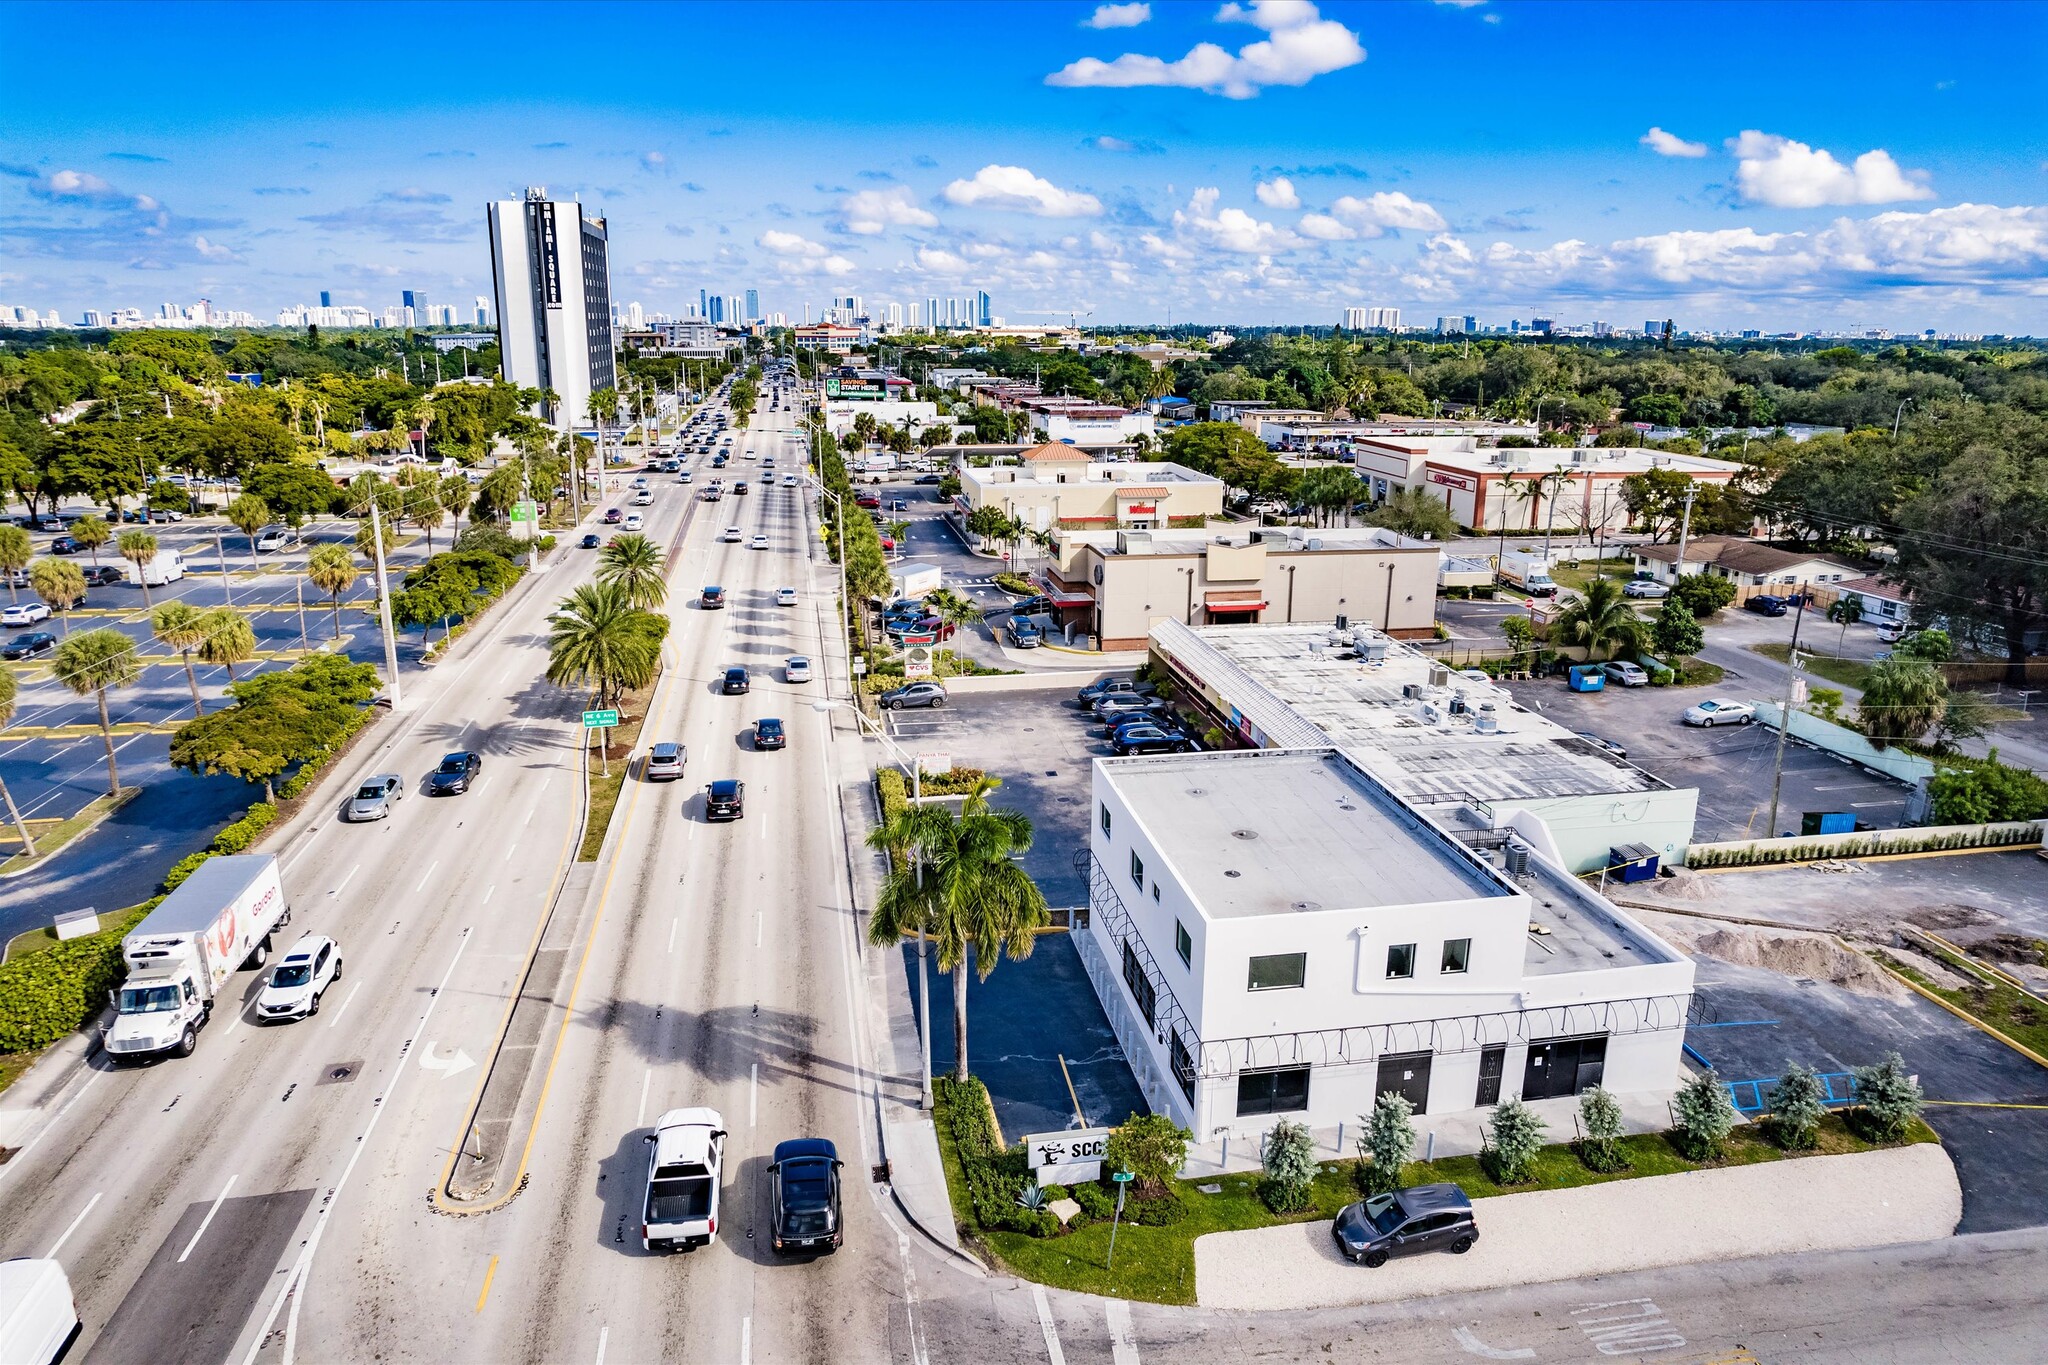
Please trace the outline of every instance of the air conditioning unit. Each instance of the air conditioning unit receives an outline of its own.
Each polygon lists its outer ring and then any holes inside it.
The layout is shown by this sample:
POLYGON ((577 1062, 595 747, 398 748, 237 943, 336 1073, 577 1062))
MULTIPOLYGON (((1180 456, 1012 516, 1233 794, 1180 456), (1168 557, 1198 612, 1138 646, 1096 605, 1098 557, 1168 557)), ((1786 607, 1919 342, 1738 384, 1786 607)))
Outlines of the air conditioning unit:
POLYGON ((1420 700, 1424 694, 1424 689, 1422 685, 1414 683, 1405 683, 1402 688, 1403 698, 1409 700, 1420 700))
POLYGON ((1516 877, 1526 877, 1529 872, 1530 849, 1526 845, 1510 838, 1503 850, 1505 869, 1509 875, 1516 877))
POLYGON ((1448 667, 1440 664, 1434 664, 1429 668, 1428 681, 1430 686, 1439 687, 1448 686, 1450 678, 1450 671, 1448 667))
POLYGON ((1497 717, 1489 712, 1482 712, 1475 717, 1475 731, 1480 734, 1493 734, 1498 732, 1499 724, 1497 717))

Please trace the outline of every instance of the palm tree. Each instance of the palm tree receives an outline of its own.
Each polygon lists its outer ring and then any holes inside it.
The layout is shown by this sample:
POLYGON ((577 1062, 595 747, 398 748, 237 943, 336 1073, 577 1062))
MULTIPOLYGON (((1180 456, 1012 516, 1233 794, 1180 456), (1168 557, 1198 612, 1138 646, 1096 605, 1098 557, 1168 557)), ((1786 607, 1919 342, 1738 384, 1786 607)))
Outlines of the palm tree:
POLYGON ((984 778, 968 796, 958 816, 942 806, 920 806, 901 811, 869 836, 871 846, 908 852, 904 864, 891 870, 870 920, 870 942, 887 947, 912 932, 929 932, 937 948, 938 966, 953 975, 956 1080, 967 1080, 967 967, 971 956, 979 979, 985 980, 1002 958, 1019 959, 1031 955, 1037 930, 1047 923, 1047 908, 1040 890, 1016 860, 1032 845, 1032 822, 1021 812, 991 808, 986 799, 996 782, 984 778))
POLYGON ((198 645, 198 654, 202 661, 225 667, 229 683, 234 681, 233 665, 254 659, 257 649, 256 638, 248 617, 230 607, 220 607, 203 611, 201 618, 204 633, 198 645))
POLYGON ((461 518, 473 499, 473 490, 467 478, 461 474, 450 474, 442 478, 436 486, 435 493, 441 505, 453 520, 453 533, 460 534, 461 518))
POLYGON ((34 554, 33 542, 26 531, 15 525, 0 525, 0 571, 4 571, 7 577, 11 601, 18 602, 18 590, 14 577, 29 566, 34 554))
POLYGON ((1582 594, 1562 609, 1552 625, 1566 642, 1586 646, 1589 658, 1598 657, 1604 648, 1611 655, 1624 648, 1639 649, 1646 638, 1647 626, 1624 595, 1620 584, 1613 579, 1598 578, 1588 583, 1582 594))
POLYGON ((432 555, 432 533, 446 518, 446 511, 439 499, 438 486, 422 484, 408 490, 405 503, 405 518, 426 533, 426 548, 428 555, 432 555))
POLYGON ((226 510, 227 519, 248 538, 252 559, 256 553, 256 532, 271 520, 270 509, 262 499, 252 494, 246 494, 236 497, 226 510))
POLYGON ((1941 717, 1949 690, 1943 675, 1932 663, 1917 659, 1889 658, 1870 665, 1858 705, 1858 720, 1866 736, 1882 748, 1888 741, 1920 739, 1941 717))
POLYGON ((346 546, 338 545, 320 545, 309 554, 307 575, 316 587, 331 595, 333 638, 339 639, 339 599, 354 583, 360 572, 346 546))
MULTIPOLYGON (((9 820, 15 828, 22 842, 24 854, 29 858, 35 858, 36 852, 31 832, 25 820, 17 808, 4 780, 0 778, 0 802, 4 802, 9 820)), ((15 712, 18 685, 16 675, 10 670, 0 670, 0 728, 10 724, 15 712)))
POLYGON ((663 605, 666 597, 665 558, 660 549, 643 534, 626 534, 619 537, 600 551, 596 576, 598 583, 617 586, 624 592, 630 605, 641 610, 652 610, 663 605))
POLYGON ((634 606, 623 585, 595 582, 577 587, 558 607, 552 619, 549 644, 550 656, 545 676, 557 685, 580 685, 591 689, 600 708, 613 702, 626 691, 646 685, 655 675, 667 619, 634 606))
POLYGON ((142 671, 142 660, 134 641, 116 629, 102 627, 61 642, 53 656, 53 670, 58 680, 80 698, 91 693, 96 699, 109 773, 109 797, 119 796, 118 767, 107 703, 107 692, 132 683, 142 671))
POLYGON ((153 534, 140 530, 122 532, 117 541, 117 548, 120 555, 138 568, 138 579, 143 591, 146 609, 151 604, 145 568, 156 558, 158 553, 158 540, 153 534))
POLYGON ((77 566, 65 560, 46 557, 35 562, 30 571, 31 586, 38 596, 60 616, 64 632, 68 637, 68 613, 86 594, 87 587, 83 573, 77 566))
POLYGON ((111 525, 104 519, 94 514, 81 518, 73 524, 70 534, 78 543, 87 547, 95 567, 99 565, 97 551, 112 538, 113 532, 111 525))
POLYGON ((151 627, 155 638, 178 652, 182 657, 197 717, 204 715, 201 696, 192 659, 192 651, 204 641, 206 633, 205 613, 187 602, 173 601, 151 612, 151 627))

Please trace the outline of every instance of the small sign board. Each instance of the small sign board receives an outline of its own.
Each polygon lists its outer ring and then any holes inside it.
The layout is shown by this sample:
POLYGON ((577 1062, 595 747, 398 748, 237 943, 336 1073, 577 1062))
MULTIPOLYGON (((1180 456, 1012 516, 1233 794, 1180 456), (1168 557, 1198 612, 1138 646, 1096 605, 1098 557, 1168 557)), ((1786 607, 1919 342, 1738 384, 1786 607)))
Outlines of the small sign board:
POLYGON ((602 709, 583 712, 583 724, 586 729, 611 728, 619 725, 619 712, 615 709, 602 709))
POLYGON ((87 907, 82 909, 60 913, 53 917, 53 926, 57 939, 65 941, 97 933, 99 929, 99 918, 94 908, 87 907))
POLYGON ((930 677, 933 673, 933 650, 927 645, 916 645, 905 648, 904 654, 905 676, 909 679, 930 677))
POLYGON ((1067 1183, 1099 1178, 1110 1128, 1093 1128, 1027 1136, 1025 1140, 1030 1167, 1043 1183, 1049 1179, 1054 1183, 1067 1183), (1043 1174, 1047 1168, 1057 1168, 1057 1173, 1050 1178, 1043 1174))
POLYGON ((537 514, 537 503, 532 500, 521 500, 514 503, 509 512, 509 520, 515 523, 535 521, 537 514))
POLYGON ((951 754, 927 751, 916 754, 916 764, 920 772, 929 775, 943 775, 953 771, 954 763, 951 754))
POLYGON ((1134 1173, 1129 1171, 1120 1171, 1112 1172, 1111 1178, 1114 1182, 1121 1184, 1128 1183, 1134 1179, 1134 1173))

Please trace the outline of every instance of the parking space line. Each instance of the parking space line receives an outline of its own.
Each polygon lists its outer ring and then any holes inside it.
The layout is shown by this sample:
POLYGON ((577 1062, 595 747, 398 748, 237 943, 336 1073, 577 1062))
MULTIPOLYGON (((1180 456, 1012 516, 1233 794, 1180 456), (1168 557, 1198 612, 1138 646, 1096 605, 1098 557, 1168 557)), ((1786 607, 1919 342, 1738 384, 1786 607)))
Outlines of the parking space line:
POLYGON ((1106 1318, 1111 1337, 1112 1351, 1114 1365, 1139 1365, 1139 1355, 1135 1340, 1128 1300, 1111 1299, 1106 1302, 1106 1318))
POLYGON ((1034 1283, 1031 1287, 1034 1306, 1045 1342, 1050 1365, 1065 1365, 1064 1353, 1057 1332, 1043 1285, 1034 1283))

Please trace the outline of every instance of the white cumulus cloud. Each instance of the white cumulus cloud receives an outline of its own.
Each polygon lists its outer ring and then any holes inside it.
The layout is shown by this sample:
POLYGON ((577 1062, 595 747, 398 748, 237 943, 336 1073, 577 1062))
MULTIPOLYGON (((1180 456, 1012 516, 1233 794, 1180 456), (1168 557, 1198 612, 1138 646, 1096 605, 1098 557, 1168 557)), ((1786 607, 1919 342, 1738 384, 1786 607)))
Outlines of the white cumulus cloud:
POLYGON ((1653 126, 1638 142, 1661 156, 1679 158, 1702 158, 1708 154, 1709 149, 1705 143, 1688 141, 1657 126, 1653 126))
POLYGON ((1149 3, 1138 3, 1101 4, 1084 23, 1085 27, 1100 30, 1136 27, 1145 23, 1152 17, 1149 3))
POLYGON ((1091 57, 1077 60, 1046 77, 1046 84, 1063 87, 1165 87, 1194 89, 1235 99, 1251 98, 1266 86, 1301 86, 1318 76, 1362 63, 1367 56, 1355 33, 1334 20, 1324 19, 1310 0, 1254 0, 1250 5, 1224 4, 1215 17, 1220 22, 1244 22, 1266 31, 1267 37, 1246 45, 1234 54, 1214 43, 1200 43, 1173 61, 1145 54, 1127 53, 1107 62, 1091 57))
POLYGON ((937 217, 917 203, 908 186, 893 186, 889 188, 862 190, 848 196, 840 205, 846 230, 859 235, 878 235, 890 227, 935 227, 938 222, 937 217))
POLYGON ((1388 229, 1404 229, 1427 232, 1443 232, 1448 223, 1432 205, 1412 198, 1402 191, 1376 192, 1368 197, 1343 196, 1330 206, 1330 217, 1352 228, 1361 236, 1376 237, 1388 229))
POLYGON ((1298 231, 1305 236, 1324 241, 1348 240, 1357 237, 1357 231, 1327 214, 1310 213, 1304 215, 1297 224, 1298 231))
POLYGON ((794 259, 818 259, 828 254, 828 249, 821 244, 794 233, 770 228, 757 239, 757 245, 778 256, 794 259))
POLYGON ((240 259, 232 249, 222 244, 212 242, 203 235, 196 235, 192 244, 200 256, 208 260, 231 261, 240 259))
POLYGON ((934 248, 920 248, 915 255, 919 267, 928 273, 950 276, 962 275, 970 269, 968 261, 953 251, 934 248))
POLYGON ((1300 207, 1300 199, 1291 181, 1285 177, 1277 177, 1273 180, 1256 184, 1255 195, 1261 204, 1278 209, 1295 209, 1300 207))
POLYGON ((1273 223, 1260 220, 1243 210, 1235 208, 1217 208, 1221 191, 1213 186, 1195 190, 1186 209, 1175 211, 1172 222, 1177 229, 1201 238, 1222 249, 1242 254, 1265 255, 1300 245, 1300 239, 1288 229, 1273 223))
POLYGON ((1728 144, 1738 161, 1736 181, 1745 200, 1781 208, 1808 208, 1829 205, 1875 204, 1934 198, 1934 191, 1924 183, 1925 172, 1904 172, 1888 152, 1880 149, 1865 152, 1846 167, 1828 151, 1786 137, 1747 129, 1728 144))
POLYGON ((955 180, 944 189, 945 200, 956 205, 1007 210, 1051 218, 1091 217, 1102 214, 1102 205, 1095 196, 1063 189, 1021 167, 990 164, 978 171, 972 179, 955 180))

